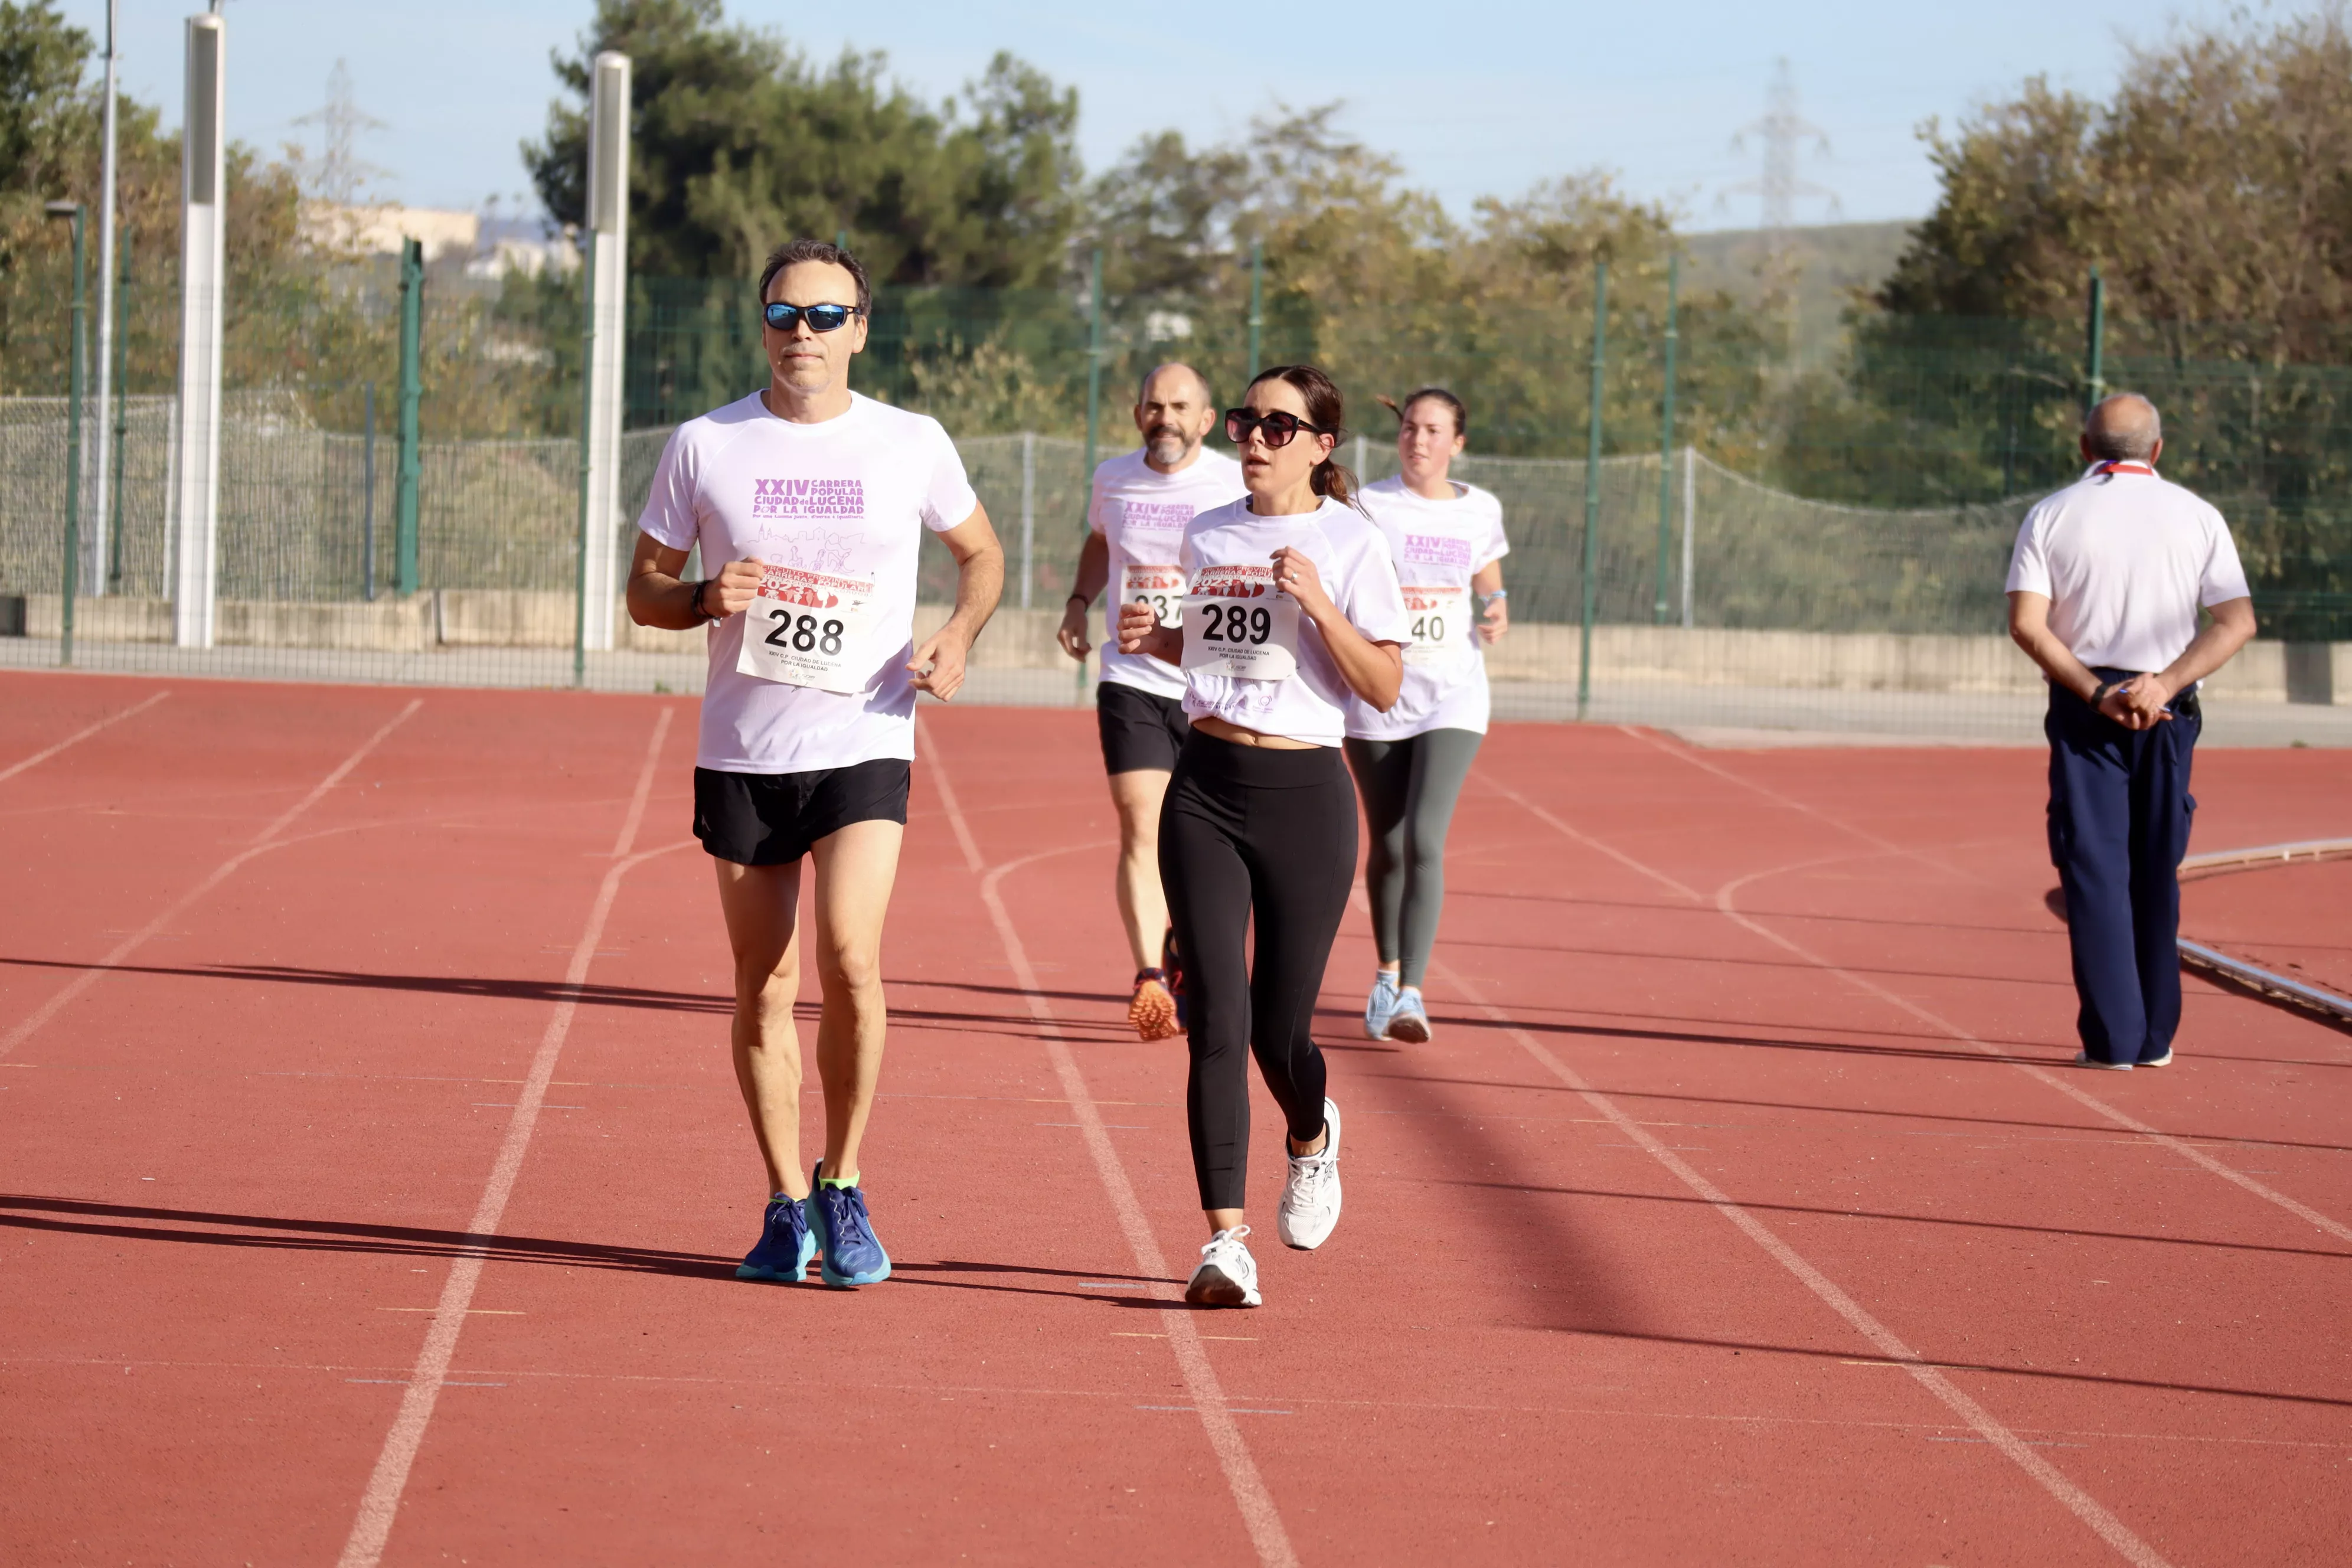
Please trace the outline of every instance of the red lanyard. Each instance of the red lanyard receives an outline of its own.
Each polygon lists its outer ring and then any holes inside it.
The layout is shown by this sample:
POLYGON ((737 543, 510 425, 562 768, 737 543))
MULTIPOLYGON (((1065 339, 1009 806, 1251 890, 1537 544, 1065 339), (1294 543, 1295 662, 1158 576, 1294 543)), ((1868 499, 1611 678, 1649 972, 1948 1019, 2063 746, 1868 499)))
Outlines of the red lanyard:
POLYGON ((2097 466, 2095 472, 2102 476, 2117 473, 2136 474, 2153 477, 2155 471, 2151 466, 2140 463, 2111 460, 2103 462, 2097 466))

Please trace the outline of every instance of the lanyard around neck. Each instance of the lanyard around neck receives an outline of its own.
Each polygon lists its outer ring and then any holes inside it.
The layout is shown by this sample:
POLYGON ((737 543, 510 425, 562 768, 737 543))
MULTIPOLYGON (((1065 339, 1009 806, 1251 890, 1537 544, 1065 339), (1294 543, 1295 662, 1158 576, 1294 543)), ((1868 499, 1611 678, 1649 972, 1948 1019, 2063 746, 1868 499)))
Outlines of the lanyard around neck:
POLYGON ((2118 473, 2140 475, 2153 477, 2155 472, 2151 465, 2127 461, 2109 460, 2098 464, 2095 472, 2102 476, 2118 473))

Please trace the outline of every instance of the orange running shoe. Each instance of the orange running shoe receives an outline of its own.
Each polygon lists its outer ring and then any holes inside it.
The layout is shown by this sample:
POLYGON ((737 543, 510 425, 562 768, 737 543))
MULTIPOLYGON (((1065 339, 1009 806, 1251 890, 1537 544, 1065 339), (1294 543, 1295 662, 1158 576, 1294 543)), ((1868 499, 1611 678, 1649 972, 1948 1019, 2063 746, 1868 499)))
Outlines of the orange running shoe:
POLYGON ((1145 967, 1137 973, 1128 1017, 1143 1041, 1157 1041, 1181 1034, 1177 1014, 1177 1005, 1163 970, 1145 967))

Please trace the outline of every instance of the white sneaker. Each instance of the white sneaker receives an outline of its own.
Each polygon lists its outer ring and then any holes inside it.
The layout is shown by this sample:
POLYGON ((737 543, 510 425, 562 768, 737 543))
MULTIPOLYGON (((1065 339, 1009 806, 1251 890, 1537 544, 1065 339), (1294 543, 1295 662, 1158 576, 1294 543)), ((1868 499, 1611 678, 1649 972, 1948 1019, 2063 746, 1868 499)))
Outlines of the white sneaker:
POLYGON ((1385 1038, 1390 1018, 1398 1001, 1398 977, 1395 973, 1384 969, 1376 971, 1375 983, 1368 997, 1364 1016, 1364 1027, 1367 1037, 1377 1040, 1385 1038))
POLYGON ((1335 1227, 1341 1212, 1342 1197, 1338 1164, 1341 1131, 1340 1118, 1335 1103, 1328 1098, 1324 1100, 1327 1136, 1324 1148, 1315 1153, 1288 1156, 1288 1171, 1277 1214, 1277 1235, 1286 1246, 1309 1251, 1325 1242, 1335 1227))
POLYGON ((2077 1053, 2073 1065, 2095 1069, 2120 1071, 2132 1070, 2135 1064, 2127 1062, 2107 1062, 2090 1058, 2084 1049, 2077 1053))
POLYGON ((1186 1286, 1186 1303, 1200 1306, 1256 1307, 1261 1305, 1256 1266, 1244 1241, 1251 1228, 1245 1225, 1217 1232, 1202 1249, 1201 1259, 1186 1286))

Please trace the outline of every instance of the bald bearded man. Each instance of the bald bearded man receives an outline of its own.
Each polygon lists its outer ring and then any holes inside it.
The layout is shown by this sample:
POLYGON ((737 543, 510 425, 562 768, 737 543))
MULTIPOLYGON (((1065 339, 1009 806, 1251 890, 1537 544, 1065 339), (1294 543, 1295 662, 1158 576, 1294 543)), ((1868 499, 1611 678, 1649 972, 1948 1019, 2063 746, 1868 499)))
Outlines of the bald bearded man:
POLYGON ((2218 510, 2155 471, 2164 446, 2159 414, 2146 397, 2118 393, 2090 411, 2079 444, 2090 467, 2081 480, 2041 500, 2022 521, 2007 584, 2011 637, 2044 671, 2051 688, 2045 730, 2051 747, 2048 836, 2065 900, 2082 1047, 2077 1065, 2111 1069, 2168 1066, 2180 1014, 2178 867, 2187 849, 2191 821, 2190 758, 2202 724, 2197 683, 2224 664, 2256 631, 2248 584, 2227 525, 2218 510))
MULTIPOLYGON (((1186 579, 1176 563, 1184 528, 1195 515, 1244 495, 1239 462, 1202 446, 1219 415, 1205 379, 1189 365, 1172 363, 1156 367, 1143 378, 1133 415, 1143 446, 1102 462, 1093 476, 1086 539, 1058 638, 1066 652, 1082 662, 1090 650, 1088 608, 1108 584, 1116 591, 1108 613, 1114 625, 1121 604, 1147 603, 1163 626, 1179 626, 1186 579)), ((1114 890, 1136 968, 1129 1018, 1145 1041, 1172 1037, 1182 1029, 1181 963, 1170 939, 1167 907, 1159 879, 1157 844, 1160 801, 1189 727, 1182 709, 1183 679, 1173 667, 1146 656, 1122 654, 1107 633, 1097 705, 1101 745, 1121 836, 1114 890)))

